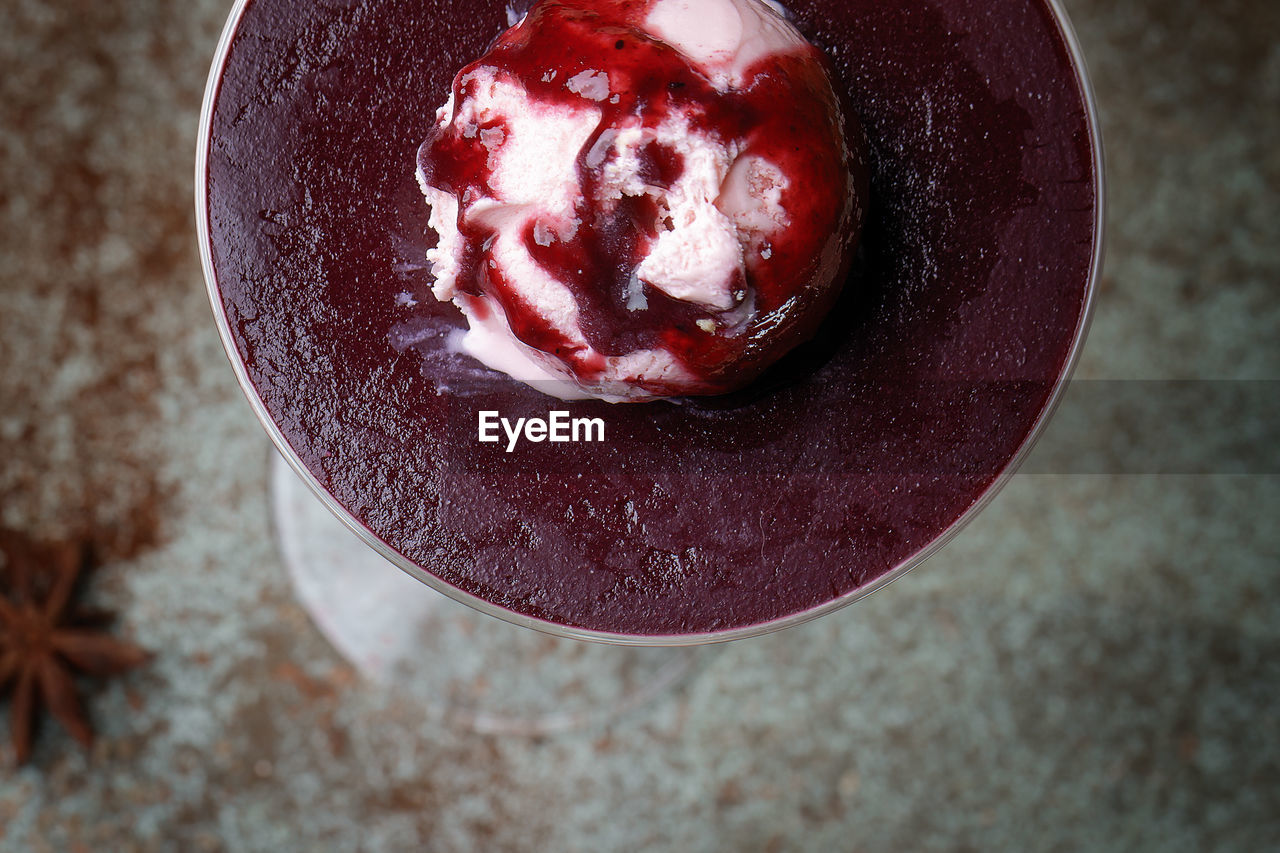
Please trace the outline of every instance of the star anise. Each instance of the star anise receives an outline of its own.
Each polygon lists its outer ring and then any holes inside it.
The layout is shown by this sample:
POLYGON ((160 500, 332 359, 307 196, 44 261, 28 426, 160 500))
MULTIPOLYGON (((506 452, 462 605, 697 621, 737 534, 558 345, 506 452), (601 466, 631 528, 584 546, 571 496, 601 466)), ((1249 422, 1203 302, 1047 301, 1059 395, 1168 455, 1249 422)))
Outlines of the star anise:
POLYGON ((89 561, 89 549, 84 542, 41 546, 22 534, 0 530, 0 657, 0 696, 12 689, 10 734, 17 763, 24 764, 30 756, 36 711, 42 706, 74 737, 87 748, 94 734, 79 698, 73 673, 110 677, 146 663, 151 654, 136 645, 111 636, 102 629, 106 614, 72 606, 72 600, 89 561))

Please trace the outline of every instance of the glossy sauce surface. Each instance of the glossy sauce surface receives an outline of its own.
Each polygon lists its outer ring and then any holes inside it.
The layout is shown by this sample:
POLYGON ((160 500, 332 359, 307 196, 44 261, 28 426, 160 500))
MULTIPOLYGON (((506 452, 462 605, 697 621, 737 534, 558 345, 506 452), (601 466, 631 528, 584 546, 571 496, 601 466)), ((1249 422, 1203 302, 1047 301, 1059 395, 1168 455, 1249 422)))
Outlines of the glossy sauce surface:
MULTIPOLYGON (((855 156, 846 151, 844 121, 824 71, 825 57, 809 45, 764 59, 744 72, 742 86, 722 93, 683 54, 642 32, 649 2, 538 3, 521 26, 505 33, 488 53, 460 71, 453 87, 455 107, 475 96, 477 68, 489 69, 523 87, 537 106, 600 109, 602 120, 578 153, 576 167, 583 195, 576 212, 580 225, 572 239, 539 243, 530 224, 522 242, 534 261, 572 292, 586 349, 541 315, 487 258, 497 228, 459 216, 464 245, 458 284, 463 293, 490 295, 502 305, 514 334, 524 343, 560 358, 580 380, 596 381, 605 370, 604 358, 650 349, 669 350, 695 378, 698 393, 717 393, 746 384, 778 357, 809 337, 838 294, 841 264, 830 264, 832 254, 849 256, 865 206, 865 157, 856 121, 849 129, 855 156), (742 156, 757 156, 779 168, 790 181, 779 202, 790 224, 771 238, 767 257, 748 249, 746 279, 732 289, 751 294, 755 314, 744 328, 699 328, 698 321, 716 320, 718 313, 644 285, 645 308, 630 307, 633 274, 663 229, 662 214, 651 196, 623 197, 616 207, 601 200, 600 177, 610 159, 590 156, 601 139, 640 120, 643 128, 653 131, 673 114, 685 117, 694 131, 743 145, 742 156), (566 81, 607 72, 612 96, 588 102, 566 81)), ((457 122, 435 129, 417 154, 425 181, 463 198, 492 195, 484 133, 508 134, 508 124, 498 117, 474 128, 457 122)), ((669 189, 685 169, 680 152, 653 140, 640 150, 641 172, 652 184, 669 189)))

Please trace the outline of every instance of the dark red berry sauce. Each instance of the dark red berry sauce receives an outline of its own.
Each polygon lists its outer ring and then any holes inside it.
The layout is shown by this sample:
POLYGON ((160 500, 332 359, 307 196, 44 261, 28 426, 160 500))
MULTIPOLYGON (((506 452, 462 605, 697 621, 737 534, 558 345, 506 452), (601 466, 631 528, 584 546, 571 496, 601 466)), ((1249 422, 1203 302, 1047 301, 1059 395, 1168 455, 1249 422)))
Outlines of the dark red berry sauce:
MULTIPOLYGON (((514 334, 527 345, 558 356, 579 380, 589 384, 603 375, 606 356, 621 356, 640 350, 669 350, 696 380, 682 383, 675 393, 720 393, 743 385, 811 334, 838 294, 865 207, 865 156, 860 146, 848 151, 844 121, 819 51, 808 44, 763 59, 740 75, 741 86, 722 93, 686 56, 640 29, 653 0, 600 2, 548 0, 535 6, 523 24, 504 33, 485 56, 463 69, 453 81, 455 113, 480 85, 472 72, 483 67, 522 86, 535 104, 600 109, 601 120, 577 154, 576 171, 583 194, 575 212, 581 225, 572 239, 541 246, 529 225, 522 241, 534 260, 573 294, 586 347, 564 334, 521 297, 518 283, 508 282, 484 251, 497 229, 458 216, 464 246, 457 286, 463 293, 493 297, 503 308, 514 334), (740 289, 755 300, 752 318, 729 333, 697 324, 716 317, 714 310, 674 298, 645 283, 645 308, 628 307, 633 275, 663 228, 661 209, 648 194, 605 204, 597 187, 609 159, 589 156, 601 138, 641 120, 644 129, 655 129, 673 115, 685 116, 692 131, 742 145, 741 156, 756 156, 779 168, 789 181, 780 202, 790 222, 771 239, 767 258, 751 252, 740 289), (567 84, 575 76, 608 73, 610 97, 589 101, 567 84)), ((429 185, 464 195, 492 195, 483 132, 510 130, 501 117, 465 131, 460 122, 439 125, 419 150, 419 169, 429 185)), ((668 189, 685 171, 681 153, 657 141, 641 148, 641 175, 652 185, 668 189)), ((674 391, 650 381, 646 390, 660 396, 674 391)))
POLYGON ((937 541, 996 483, 1043 415, 1079 336, 1097 244, 1098 184, 1088 111, 1065 37, 1047 0, 787 0, 800 32, 832 58, 837 90, 865 130, 871 179, 869 208, 848 286, 817 337, 827 348, 824 362, 768 392, 728 406, 729 395, 668 404, 622 406, 594 400, 560 403, 458 356, 446 344, 464 322, 455 309, 430 297, 428 209, 414 177, 415 156, 450 81, 506 28, 506 0, 248 0, 220 76, 209 134, 206 211, 218 305, 229 330, 229 349, 293 456, 358 524, 444 583, 511 612, 585 629, 632 635, 703 635, 802 615, 860 591, 937 541), (496 409, 508 418, 548 416, 548 406, 607 421, 607 442, 521 444, 513 453, 477 441, 477 412, 496 409))

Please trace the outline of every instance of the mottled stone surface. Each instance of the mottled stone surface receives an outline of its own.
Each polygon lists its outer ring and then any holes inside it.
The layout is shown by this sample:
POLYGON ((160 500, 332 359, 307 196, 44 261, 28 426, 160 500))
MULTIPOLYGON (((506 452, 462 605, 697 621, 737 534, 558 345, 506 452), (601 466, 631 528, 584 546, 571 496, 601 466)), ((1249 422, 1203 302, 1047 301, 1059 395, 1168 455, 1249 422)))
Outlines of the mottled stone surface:
MULTIPOLYGON (((1063 410, 1071 441, 1049 435, 1042 453, 965 532, 923 568, 851 609, 785 633, 716 650, 685 687, 603 729, 536 740, 471 734, 434 723, 414 702, 365 684, 325 643, 292 597, 268 521, 267 440, 235 385, 209 315, 195 246, 191 179, 199 99, 227 2, 5 2, 0 8, 0 523, 46 536, 91 535, 104 555, 90 597, 121 612, 118 628, 160 653, 149 668, 90 695, 99 741, 86 755, 53 725, 42 728, 32 766, 16 771, 0 746, 0 850, 940 850, 1260 850, 1280 841, 1280 531, 1280 472, 1256 444, 1275 439, 1274 411, 1256 385, 1210 427, 1247 437, 1188 466, 1078 464, 1079 433, 1156 447, 1187 441, 1180 420, 1063 410)), ((1108 148, 1111 201, 1108 266, 1079 377, 1116 380, 1280 380, 1280 7, 1268 0, 1099 2, 1068 2, 1094 74, 1108 148)))

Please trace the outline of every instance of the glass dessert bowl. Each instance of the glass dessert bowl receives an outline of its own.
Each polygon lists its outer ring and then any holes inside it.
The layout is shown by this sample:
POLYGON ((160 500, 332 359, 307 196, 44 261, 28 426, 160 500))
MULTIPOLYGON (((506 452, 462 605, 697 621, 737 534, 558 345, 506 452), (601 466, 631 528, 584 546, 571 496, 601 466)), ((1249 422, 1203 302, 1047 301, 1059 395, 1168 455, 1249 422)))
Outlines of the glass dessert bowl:
POLYGON ((935 552, 990 500, 1026 454, 1049 416, 1081 347, 1101 261, 1102 163, 1096 118, 1077 43, 1059 6, 1047 0, 948 3, 817 0, 787 4, 799 30, 831 58, 842 95, 865 129, 870 159, 870 204, 850 283, 815 339, 743 392, 721 398, 636 404, 555 400, 461 356, 447 342, 463 323, 455 310, 432 299, 425 259, 433 234, 414 174, 416 153, 452 77, 511 23, 502 3, 366 0, 337 9, 293 0, 247 0, 236 5, 214 65, 202 120, 196 180, 200 239, 211 300, 227 352, 251 403, 282 455, 333 512, 374 550, 414 578, 482 612, 562 637, 636 645, 690 645, 752 636, 826 614, 887 584, 935 552), (478 440, 480 413, 544 420, 555 411, 606 425, 603 442, 495 444, 478 440))

